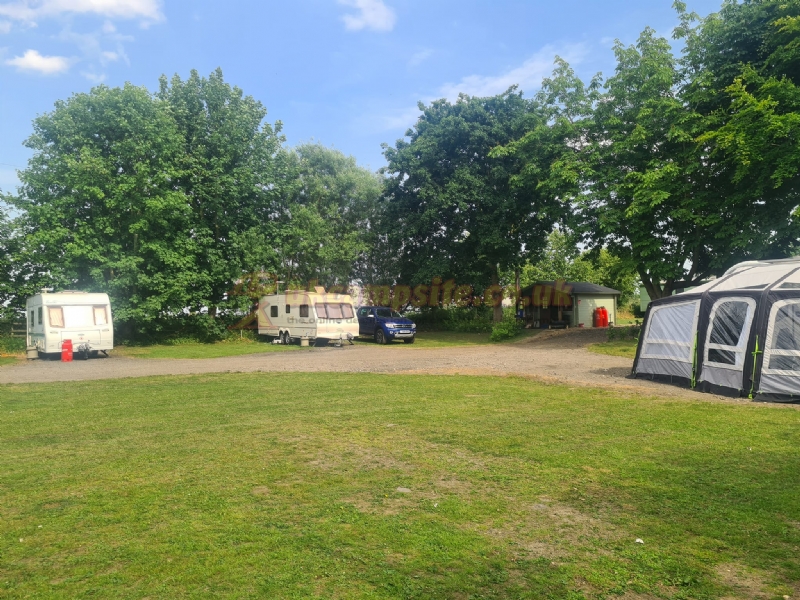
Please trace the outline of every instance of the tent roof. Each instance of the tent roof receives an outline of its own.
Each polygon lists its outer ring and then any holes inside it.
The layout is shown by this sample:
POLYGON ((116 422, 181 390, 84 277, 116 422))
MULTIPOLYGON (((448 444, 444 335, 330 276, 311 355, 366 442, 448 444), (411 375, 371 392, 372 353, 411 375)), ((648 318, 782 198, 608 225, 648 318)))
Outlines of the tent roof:
POLYGON ((774 285, 776 289, 800 289, 800 256, 788 259, 772 261, 753 261, 741 263, 731 268, 723 276, 683 293, 696 294, 708 291, 723 292, 738 290, 762 290, 774 285))
MULTIPOLYGON (((621 295, 620 291, 614 289, 588 282, 566 282, 566 286, 571 286, 571 293, 576 294, 621 295)), ((521 290, 522 295, 529 295, 533 292, 533 288, 537 285, 542 285, 555 287, 556 282, 552 281, 542 281, 526 287, 521 290)))

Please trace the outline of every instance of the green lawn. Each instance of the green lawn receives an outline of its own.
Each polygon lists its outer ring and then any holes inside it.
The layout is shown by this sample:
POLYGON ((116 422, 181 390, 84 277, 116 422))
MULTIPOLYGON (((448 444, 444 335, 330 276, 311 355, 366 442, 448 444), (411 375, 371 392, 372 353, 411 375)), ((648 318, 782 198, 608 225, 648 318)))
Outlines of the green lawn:
POLYGON ((0 356, 0 367, 17 363, 19 359, 15 356, 0 356))
POLYGON ((268 343, 264 339, 256 341, 248 340, 238 341, 239 340, 214 343, 186 343, 170 345, 135 346, 120 346, 115 348, 113 352, 119 355, 138 358, 157 359, 167 358, 178 359, 216 358, 270 352, 280 352, 300 349, 299 345, 287 346, 268 343))
MULTIPOLYGON (((268 352, 278 352, 301 349, 298 345, 287 346, 270 344, 264 338, 254 341, 245 339, 206 344, 202 343, 188 343, 165 345, 139 346, 120 346, 114 349, 115 354, 138 358, 166 358, 181 359, 214 358, 268 352)), ((402 347, 415 348, 421 347, 429 348, 482 345, 490 343, 489 334, 446 332, 420 332, 414 344, 405 344, 398 340, 391 344, 392 348, 402 347)), ((524 331, 521 335, 511 342, 520 341, 537 333, 536 331, 524 331)), ((354 343, 376 345, 371 338, 357 338, 354 343)))
POLYGON ((0 393, 0 598, 549 598, 739 598, 797 596, 800 590, 800 410, 784 406, 624 397, 607 391, 544 385, 518 378, 320 374, 213 375, 80 383, 72 384, 3 386, 0 393))
POLYGON ((609 355, 633 359, 635 358, 638 342, 637 340, 615 340, 612 341, 590 345, 588 349, 592 352, 609 355))
MULTIPOLYGON (((467 333, 443 331, 424 331, 418 333, 414 344, 406 344, 399 340, 392 342, 391 347, 403 346, 412 348, 417 347, 431 348, 465 346, 471 346, 491 344, 489 333, 467 333)), ((523 341, 539 333, 539 330, 523 330, 517 337, 504 343, 514 343, 523 341)), ((357 343, 374 344, 374 341, 368 338, 358 338, 357 343)))

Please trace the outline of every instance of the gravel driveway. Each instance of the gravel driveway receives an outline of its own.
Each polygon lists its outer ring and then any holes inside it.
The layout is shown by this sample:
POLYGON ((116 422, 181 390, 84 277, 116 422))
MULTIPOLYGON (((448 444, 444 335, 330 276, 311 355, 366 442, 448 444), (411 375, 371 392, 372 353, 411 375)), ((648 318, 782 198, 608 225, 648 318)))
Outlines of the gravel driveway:
POLYGON ((546 381, 585 386, 611 387, 640 392, 648 391, 660 396, 690 396, 698 399, 698 394, 683 389, 639 379, 627 379, 633 361, 624 358, 590 353, 586 348, 589 344, 604 340, 606 333, 587 330, 567 330, 543 333, 526 341, 509 344, 459 347, 427 348, 404 345, 380 346, 366 343, 353 346, 316 348, 287 353, 266 353, 209 359, 139 359, 119 356, 67 363, 56 361, 31 361, 0 368, 0 384, 10 384, 78 381, 166 375, 186 375, 219 372, 338 372, 490 375, 515 375, 531 377, 546 381))

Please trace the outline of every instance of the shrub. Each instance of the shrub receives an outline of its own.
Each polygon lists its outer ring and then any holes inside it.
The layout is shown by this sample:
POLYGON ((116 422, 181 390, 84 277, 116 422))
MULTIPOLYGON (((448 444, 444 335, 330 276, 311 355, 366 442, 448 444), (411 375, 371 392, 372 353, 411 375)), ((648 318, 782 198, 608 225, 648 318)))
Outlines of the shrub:
POLYGON ((522 331, 522 324, 516 317, 512 311, 505 314, 503 320, 494 324, 491 331, 490 340, 493 342, 498 342, 514 338, 522 331))
POLYGON ((19 354, 24 352, 26 348, 26 342, 25 338, 15 338, 4 336, 0 336, 0 356, 5 355, 19 354))
POLYGON ((634 326, 614 327, 608 329, 608 341, 619 340, 623 340, 638 339, 641 329, 641 325, 632 325, 634 326))
POLYGON ((417 330, 438 331, 452 331, 466 333, 489 333, 492 329, 491 310, 484 307, 470 307, 468 308, 425 308, 420 311, 406 314, 417 326, 417 330))

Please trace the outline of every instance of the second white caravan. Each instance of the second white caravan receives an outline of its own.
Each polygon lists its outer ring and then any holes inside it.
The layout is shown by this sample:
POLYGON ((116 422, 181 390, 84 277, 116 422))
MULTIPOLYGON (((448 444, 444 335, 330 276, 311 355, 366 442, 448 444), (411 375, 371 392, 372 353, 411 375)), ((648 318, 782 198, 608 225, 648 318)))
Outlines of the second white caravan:
POLYGON ((291 291, 263 296, 260 300, 258 314, 258 333, 277 339, 286 345, 293 341, 307 339, 309 343, 335 341, 340 342, 349 341, 358 336, 359 328, 351 296, 346 294, 328 293, 321 286, 312 291, 291 291))

